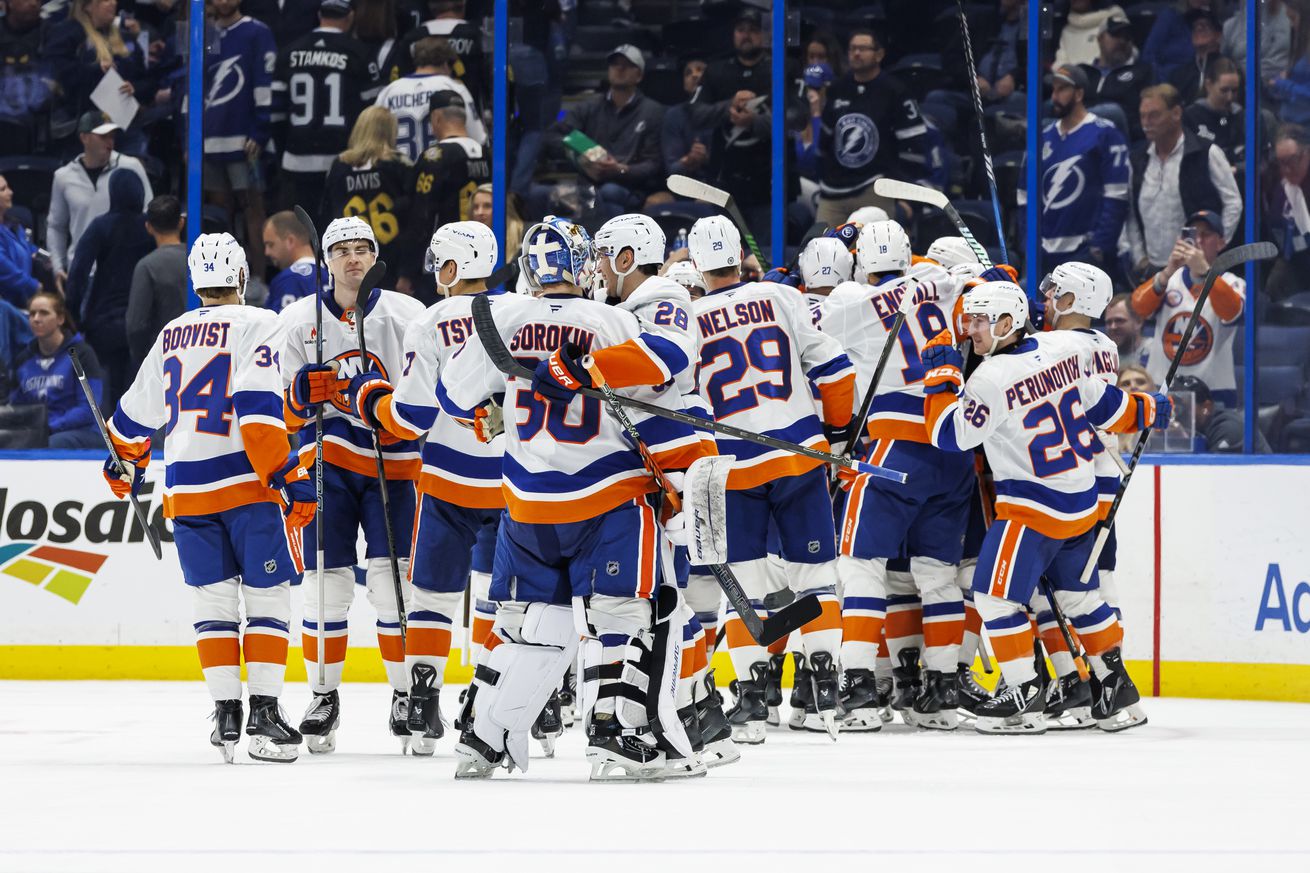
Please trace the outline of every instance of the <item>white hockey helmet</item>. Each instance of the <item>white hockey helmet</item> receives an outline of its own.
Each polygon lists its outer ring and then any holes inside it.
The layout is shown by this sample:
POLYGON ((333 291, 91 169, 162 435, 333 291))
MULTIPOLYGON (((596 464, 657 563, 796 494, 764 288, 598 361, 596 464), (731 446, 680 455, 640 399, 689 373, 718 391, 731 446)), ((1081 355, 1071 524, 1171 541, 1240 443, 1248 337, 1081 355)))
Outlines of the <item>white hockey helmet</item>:
POLYGON ((672 263, 665 274, 665 278, 675 281, 691 292, 705 290, 705 282, 703 277, 689 259, 672 263))
POLYGON ((743 261, 741 237, 737 228, 728 217, 715 215, 699 219, 694 223, 688 236, 689 259, 700 273, 727 267, 740 267, 743 261))
POLYGON ((188 256, 188 268, 193 289, 222 288, 236 288, 243 303, 249 270, 245 251, 231 234, 224 232, 215 234, 202 234, 194 241, 188 256))
POLYGON ((864 275, 878 273, 903 273, 911 264, 911 249, 909 237, 898 222, 885 220, 862 225, 857 239, 856 253, 859 270, 864 275))
POLYGON ((887 221, 890 217, 884 209, 876 206, 865 206, 857 209, 850 214, 847 219, 847 223, 869 224, 882 221, 887 221))
POLYGON ((854 259, 842 240, 835 237, 816 237, 809 242, 799 255, 799 268, 802 280, 807 287, 830 288, 851 279, 854 259))
POLYGON ((963 311, 966 318, 981 315, 986 316, 991 324, 992 344, 986 354, 990 355, 995 351, 997 343, 1008 338, 1020 330, 1027 324, 1029 316, 1028 298, 1022 288, 1013 282, 1003 281, 993 281, 980 284, 969 290, 963 297, 963 311), (1012 318, 1011 330, 999 336, 996 332, 996 325, 1006 314, 1012 318))
POLYGON ((946 268, 957 266, 961 264, 976 264, 980 263, 976 254, 963 237, 959 236, 947 236, 935 239, 926 252, 926 256, 946 268))
POLYGON ((1113 294, 1113 286, 1108 274, 1096 266, 1081 262, 1068 262, 1055 267, 1043 280, 1039 289, 1043 297, 1050 296, 1052 301, 1049 310, 1049 319, 1052 325, 1056 324, 1059 317, 1070 314, 1078 314, 1096 318, 1101 317, 1113 294), (1075 296, 1072 303, 1067 309, 1059 309, 1059 298, 1071 293, 1075 296))
POLYGON ((634 213, 617 216, 604 223, 594 236, 593 243, 597 257, 607 258, 616 278, 615 289, 605 289, 607 293, 622 298, 624 279, 642 265, 663 264, 667 239, 659 225, 649 216, 634 213), (624 249, 631 249, 634 257, 632 265, 626 270, 620 271, 614 261, 624 249))
POLYGON ((378 245, 373 230, 369 224, 356 215, 332 220, 324 232, 322 242, 323 255, 325 260, 332 259, 331 249, 336 243, 359 240, 366 241, 371 247, 374 253, 378 253, 378 245))
POLYGON ((496 238, 490 229, 482 223, 473 221, 459 221, 442 225, 432 236, 425 257, 425 268, 438 276, 438 285, 441 286, 439 274, 445 263, 453 261, 456 265, 456 275, 451 285, 461 281, 487 278, 494 271, 498 253, 496 238))

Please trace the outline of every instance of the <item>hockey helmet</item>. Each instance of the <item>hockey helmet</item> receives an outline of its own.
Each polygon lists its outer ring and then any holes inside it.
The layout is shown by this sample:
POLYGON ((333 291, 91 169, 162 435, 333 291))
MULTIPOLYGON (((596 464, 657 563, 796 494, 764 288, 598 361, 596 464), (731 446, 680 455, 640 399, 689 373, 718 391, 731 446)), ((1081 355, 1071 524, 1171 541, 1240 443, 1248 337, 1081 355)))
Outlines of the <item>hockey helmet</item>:
POLYGON ((1051 324, 1055 325, 1060 317, 1069 314, 1079 314, 1098 319, 1103 313, 1113 294, 1112 282, 1106 272, 1095 266, 1080 262, 1067 262, 1056 267, 1043 279, 1039 290, 1044 298, 1049 298, 1048 317, 1051 324), (1066 309, 1059 309, 1059 299, 1068 294, 1073 294, 1073 303, 1066 309))
POLYGON ((687 260, 672 263, 665 274, 665 278, 671 279, 684 287, 690 292, 698 291, 703 292, 705 288, 705 282, 699 271, 687 260))
POLYGON ((698 271, 703 272, 729 267, 740 267, 743 261, 741 235, 731 220, 724 216, 715 215, 699 219, 694 223, 688 236, 688 244, 690 259, 698 271))
POLYGON ((884 209, 876 206, 865 206, 857 209, 848 216, 846 223, 869 224, 882 221, 887 221, 890 217, 884 209))
POLYGON ((926 257, 935 261, 943 267, 949 268, 963 264, 978 264, 979 260, 973 249, 962 236, 947 236, 936 239, 929 247, 926 253, 926 257))
POLYGON ((498 254, 498 249, 495 237, 491 230, 482 223, 473 221, 459 221, 443 225, 432 236, 425 258, 425 268, 438 276, 438 285, 442 287, 439 274, 445 263, 453 261, 456 265, 456 275, 451 284, 461 281, 487 278, 494 271, 498 254))
POLYGON ((215 234, 201 234, 194 242, 188 256, 188 269, 192 286, 196 289, 219 288, 235 288, 243 303, 249 271, 245 251, 231 234, 224 232, 215 234))
POLYGON ((903 273, 911 264, 911 250, 909 238, 900 224, 894 221, 886 220, 865 224, 861 227, 857 242, 857 260, 860 273, 865 275, 879 273, 903 273))
POLYGON ((817 237, 809 242, 799 255, 799 268, 802 280, 807 287, 830 288, 851 279, 853 267, 853 258, 843 241, 835 237, 817 237))
POLYGON ((622 298, 624 279, 642 265, 658 265, 664 262, 666 243, 665 233, 650 216, 635 213, 616 216, 603 224, 594 237, 594 245, 597 256, 607 258, 615 276, 615 288, 607 289, 607 293, 622 298), (614 261, 624 249, 632 249, 634 260, 627 270, 620 271, 614 261))
POLYGON ((343 242, 360 240, 367 242, 375 254, 378 252, 378 245, 373 230, 369 224, 356 215, 332 220, 324 232, 322 242, 322 247, 324 258, 329 260, 333 257, 332 252, 333 245, 343 242))
POLYGON ((1015 334, 1027 324, 1029 316, 1028 298, 1022 288, 1013 282, 1003 281, 983 282, 970 290, 963 296, 963 312, 966 317, 987 316, 991 326, 992 343, 986 354, 991 355, 996 349, 997 343, 1015 334), (996 334, 996 325, 1006 314, 1012 318, 1012 324, 1008 332, 1000 335, 996 334))

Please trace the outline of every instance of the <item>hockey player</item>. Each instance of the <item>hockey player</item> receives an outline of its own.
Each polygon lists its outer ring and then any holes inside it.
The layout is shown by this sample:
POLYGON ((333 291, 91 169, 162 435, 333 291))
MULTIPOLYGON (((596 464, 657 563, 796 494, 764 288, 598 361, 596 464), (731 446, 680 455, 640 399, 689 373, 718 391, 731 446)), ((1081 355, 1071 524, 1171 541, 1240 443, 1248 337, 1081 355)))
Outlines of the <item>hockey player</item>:
POLYGON ((252 739, 247 753, 256 760, 282 762, 296 761, 301 736, 286 722, 277 702, 283 688, 290 617, 290 582, 301 570, 300 530, 315 516, 315 495, 306 471, 290 448, 283 419, 279 365, 280 324, 273 312, 243 305, 248 270, 243 250, 229 234, 202 234, 193 245, 188 261, 189 275, 203 305, 169 322, 161 331, 108 426, 118 456, 130 465, 131 478, 123 478, 112 458, 105 463, 105 475, 118 498, 138 490, 150 458, 152 435, 163 426, 167 451, 164 514, 174 522, 174 537, 185 583, 194 590, 197 648, 206 683, 215 702, 215 727, 210 740, 231 764, 242 727, 241 668, 243 646, 251 708, 245 731, 252 739), (245 634, 240 633, 240 607, 244 600, 245 634))
POLYGON ((815 324, 819 323, 822 304, 835 287, 851 280, 855 260, 845 244, 839 237, 823 236, 811 240, 801 252, 798 261, 800 276, 805 289, 805 295, 815 324))
POLYGON ((1120 730, 1146 722, 1137 705, 1139 696, 1120 659, 1121 627, 1094 587, 1085 587, 1078 581, 1093 541, 1092 530, 1098 517, 1092 427, 1103 426, 1114 433, 1167 426, 1173 404, 1166 395, 1126 394, 1093 374, 1085 341, 1064 331, 1024 336, 1029 304, 1022 289, 1010 282, 987 282, 969 291, 964 302, 973 350, 987 358, 963 384, 962 359, 947 331, 932 340, 924 353, 927 431, 935 447, 961 453, 982 444, 994 474, 997 494, 997 519, 987 532, 974 581, 975 598, 1008 688, 978 707, 976 729, 984 733, 1040 733, 1046 730, 1043 698, 1033 662, 1033 642, 1025 607, 1044 575, 1090 655, 1096 682, 1092 713, 1103 730, 1120 730))
MULTIPOLYGON (((428 258, 443 298, 407 328, 404 346, 405 366, 394 386, 376 372, 357 375, 351 399, 362 419, 400 440, 415 441, 426 437, 409 578, 413 586, 408 616, 405 660, 410 680, 409 728, 413 738, 410 749, 416 755, 430 756, 445 730, 438 705, 454 623, 470 580, 473 554, 480 535, 494 534, 505 504, 501 491, 502 438, 491 434, 496 422, 484 420, 486 441, 439 410, 436 387, 445 369, 472 333, 471 300, 476 294, 504 295, 503 288, 487 289, 486 282, 496 265, 498 255, 495 236, 479 222, 456 222, 441 227, 432 237, 428 258)), ((484 577, 492 569, 489 564, 476 568, 484 577)), ((520 300, 514 295, 501 302, 508 306, 520 300)), ((492 407, 494 419, 500 419, 500 407, 492 407)), ((485 588, 478 599, 486 601, 485 588)))
POLYGON ((665 277, 680 284, 686 289, 693 300, 697 299, 705 294, 704 280, 692 264, 688 261, 676 261, 668 267, 664 273, 665 277))
MULTIPOLYGON (((381 493, 370 427, 350 413, 346 399, 330 393, 325 400, 312 386, 322 370, 315 365, 315 297, 305 297, 280 314, 286 333, 282 359, 288 421, 300 429, 312 422, 318 402, 324 407, 324 515, 305 531, 307 563, 315 570, 317 537, 322 530, 324 551, 323 592, 313 571, 305 574, 302 643, 314 697, 300 725, 311 753, 333 752, 340 711, 338 694, 347 645, 347 615, 354 596, 358 531, 364 531, 367 595, 377 614, 377 640, 393 695, 390 722, 392 733, 408 743, 408 676, 405 669, 398 608, 381 508, 381 493), (318 681, 317 645, 324 645, 325 676, 318 681), (319 597, 323 597, 323 628, 319 627, 319 597)), ((332 221, 323 233, 322 249, 332 278, 332 289, 322 292, 324 361, 335 361, 342 380, 373 370, 391 379, 403 371, 402 342, 407 327, 422 317, 423 305, 403 294, 375 289, 367 294, 365 326, 370 362, 360 362, 355 306, 364 275, 376 260, 377 243, 370 227, 356 216, 332 221)), ((393 539, 403 584, 406 577, 415 505, 414 486, 421 462, 416 442, 381 438, 393 539)), ((314 442, 311 430, 302 430, 301 459, 312 465, 314 442)))
MULTIPOLYGON (((715 216, 696 221, 689 236, 690 259, 705 278, 708 294, 695 302, 693 311, 701 337, 700 381, 717 420, 826 450, 830 439, 843 441, 852 414, 855 378, 852 366, 837 342, 816 329, 801 297, 792 289, 769 282, 741 282, 742 249, 739 232, 727 218, 715 216)), ((721 436, 717 439, 719 452, 737 457, 727 482, 728 550, 731 567, 747 594, 760 603, 787 583, 799 594, 816 593, 822 603, 822 614, 801 629, 802 646, 811 676, 810 691, 817 711, 830 733, 836 733, 840 615, 836 594, 835 537, 825 471, 818 462, 721 436), (768 571, 769 519, 775 520, 786 583, 768 571)), ((763 743, 767 717, 766 688, 769 666, 765 651, 747 634, 741 620, 730 615, 725 632, 736 675, 736 704, 729 716, 738 742, 763 743)))
MULTIPOLYGON (((501 764, 526 770, 528 734, 543 704, 558 686, 583 634, 581 665, 589 760, 594 780, 659 778, 666 758, 657 747, 650 716, 667 685, 658 677, 666 647, 682 644, 669 633, 670 621, 657 622, 652 600, 660 583, 659 528, 650 495, 656 488, 640 456, 598 399, 573 393, 591 382, 579 359, 589 352, 612 386, 664 386, 692 363, 684 359, 672 367, 641 338, 639 321, 630 313, 586 298, 592 268, 590 241, 582 227, 550 216, 527 231, 523 262, 540 295, 498 320, 499 335, 519 362, 539 361, 534 379, 506 378, 491 362, 477 333, 453 361, 442 382, 442 406, 471 422, 478 406, 503 390, 505 408, 515 411, 506 428, 503 489, 508 513, 501 523, 490 596, 500 602, 493 637, 467 696, 457 753, 459 777, 489 777, 501 764)), ((663 419, 635 417, 635 422, 657 463, 672 470, 682 468, 702 452, 701 440, 690 428, 663 419)), ((661 394, 647 387, 632 392, 653 402, 661 394)))

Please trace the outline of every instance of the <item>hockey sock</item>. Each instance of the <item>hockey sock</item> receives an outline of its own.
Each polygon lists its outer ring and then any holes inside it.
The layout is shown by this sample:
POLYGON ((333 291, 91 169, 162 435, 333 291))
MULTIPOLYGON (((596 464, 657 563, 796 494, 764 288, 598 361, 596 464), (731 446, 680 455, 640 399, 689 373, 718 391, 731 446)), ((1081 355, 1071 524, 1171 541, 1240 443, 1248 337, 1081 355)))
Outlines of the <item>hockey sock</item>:
POLYGON ((887 642, 884 624, 880 630, 880 634, 878 639, 877 656, 875 663, 875 674, 877 678, 891 681, 893 667, 887 642))
POLYGON ((283 688, 288 650, 290 609, 290 587, 288 582, 268 588, 256 588, 243 585, 242 590, 247 615, 245 631, 242 642, 247 671, 248 694, 280 697, 283 688))
POLYGON ((886 563, 884 559, 861 559, 842 555, 838 560, 838 571, 843 584, 841 664, 844 669, 873 669, 882 643, 887 610, 885 585, 886 563))
POLYGON ((975 607, 972 590, 963 591, 964 621, 964 631, 957 661, 972 666, 979 650, 982 621, 975 607))
POLYGON ((442 686, 447 661, 450 654, 453 622, 450 616, 455 614, 462 602, 463 592, 434 592, 415 587, 413 591, 411 610, 408 615, 407 630, 405 641, 404 668, 407 675, 411 674, 414 664, 428 664, 436 670, 436 687, 442 686))
MULTIPOLYGON (((725 616, 725 639, 735 675, 740 679, 749 679, 751 675, 749 667, 753 664, 767 661, 766 649, 756 642, 746 629, 745 625, 738 616, 736 610, 730 606, 725 616)), ((756 610, 757 615, 763 617, 764 612, 758 603, 752 601, 752 605, 756 610)))
POLYGON ((1053 612, 1048 608, 1043 608, 1037 612, 1036 620, 1040 638, 1054 668, 1057 676, 1065 676, 1075 669, 1073 656, 1065 642, 1053 612))
POLYGON ((1030 681, 1037 676, 1033 665, 1034 653, 1032 629, 1027 615, 1018 603, 984 594, 976 594, 975 603, 986 627, 997 662, 1007 683, 1012 686, 1030 681))
POLYGON ((474 571, 470 575, 472 606, 470 637, 470 652, 465 653, 468 666, 480 663, 488 636, 494 624, 497 606, 489 598, 490 574, 474 571))
MULTIPOLYGON (((367 560, 366 583, 368 598, 377 613, 376 629, 379 649, 389 684, 397 691, 407 692, 409 688, 409 676, 405 664, 405 653, 400 626, 400 617, 397 606, 395 586, 388 558, 371 558, 367 560)), ((408 567, 408 559, 401 558, 398 562, 402 591, 406 605, 411 600, 408 567)))
POLYGON ((952 674, 956 668, 965 628, 965 615, 963 597, 956 583, 956 567, 935 559, 915 557, 911 561, 911 571, 922 600, 922 617, 924 646, 922 659, 926 669, 952 674))
POLYGON ((304 600, 302 630, 302 651, 312 692, 322 694, 335 689, 340 685, 347 648, 348 634, 347 616, 354 594, 354 568, 331 568, 323 572, 325 626, 320 630, 317 623, 319 596, 316 571, 310 570, 305 571, 301 587, 304 600), (325 678, 323 684, 319 684, 317 667, 318 645, 321 638, 324 646, 325 678))
POLYGON ((841 609, 836 595, 830 590, 818 592, 805 592, 805 595, 816 593, 822 609, 821 614, 801 628, 801 640, 803 649, 807 657, 815 653, 824 652, 833 654, 835 659, 840 652, 842 645, 842 618, 841 609))
POLYGON ((208 689, 214 701, 241 698, 239 625, 238 620, 238 584, 235 578, 207 585, 193 587, 196 645, 202 670, 208 689))
POLYGON ((894 665, 900 664, 899 653, 908 648, 923 648, 923 617, 922 602, 917 594, 889 594, 887 601, 887 619, 885 625, 885 633, 889 655, 894 665))

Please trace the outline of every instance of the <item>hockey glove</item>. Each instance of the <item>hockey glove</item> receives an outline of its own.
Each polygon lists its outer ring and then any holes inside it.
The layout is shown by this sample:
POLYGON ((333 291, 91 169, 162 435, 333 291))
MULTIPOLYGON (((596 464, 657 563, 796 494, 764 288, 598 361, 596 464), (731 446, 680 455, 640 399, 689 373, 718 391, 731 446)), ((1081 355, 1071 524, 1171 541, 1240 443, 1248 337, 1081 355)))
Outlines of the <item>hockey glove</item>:
POLYGON ((979 275, 979 281, 984 282, 1002 281, 1007 282, 1017 282, 1018 273, 1014 267, 1006 264, 1000 264, 985 270, 979 275))
POLYGON ((350 380, 347 395, 350 412, 375 430, 381 430, 381 425, 374 413, 376 405, 383 397, 393 393, 394 387, 377 371, 367 371, 357 375, 350 380))
POLYGON ((824 237, 839 238, 853 254, 854 252, 860 229, 860 225, 853 222, 848 222, 825 232, 824 237))
POLYGON ((672 545, 686 547, 688 544, 690 531, 688 526, 686 512, 678 512, 672 516, 664 523, 663 527, 666 538, 672 545))
POLYGON ((331 364, 307 364, 298 370, 287 389, 287 402, 292 411, 301 418, 306 419, 314 417, 320 404, 334 400, 348 385, 347 381, 338 377, 335 362, 331 364))
POLYGON ((1031 331, 1036 332, 1041 332, 1046 330, 1045 312, 1046 306, 1044 300, 1033 300, 1029 298, 1029 326, 1031 331))
POLYGON ((150 444, 147 440, 142 454, 134 461, 123 457, 123 463, 130 472, 126 475, 120 472, 119 461, 113 456, 108 457, 103 467, 103 475, 117 499, 124 499, 129 493, 134 496, 138 494, 144 478, 144 472, 150 461, 150 444))
POLYGON ((830 447, 830 451, 835 454, 843 454, 850 443, 853 436, 857 430, 856 419, 853 417, 846 425, 839 427, 825 424, 823 430, 830 447))
POLYGON ((489 443, 497 436, 504 432, 503 408, 494 397, 474 410, 474 417, 473 430, 478 440, 483 443, 489 443))
POLYGON ((284 501, 283 511, 290 526, 300 530, 313 520, 316 510, 316 493, 307 471, 301 464, 298 455, 292 451, 283 466, 269 477, 269 487, 279 491, 284 501))
POLYGON ((1160 393, 1135 393, 1131 395, 1138 400, 1136 424, 1139 431, 1148 427, 1158 430, 1166 430, 1172 418, 1173 408, 1173 401, 1170 396, 1160 393))
POLYGON ((762 278, 762 281, 776 283, 800 289, 802 285, 802 281, 799 274, 794 274, 785 267, 777 267, 766 272, 762 278))
POLYGON ((963 357, 951 342, 952 337, 949 331, 942 331, 927 344, 920 357, 925 371, 924 382, 926 394, 945 393, 958 394, 963 382, 962 372, 963 357))
POLYGON ((580 362, 585 353, 581 348, 572 343, 566 343, 537 365, 531 388, 538 399, 550 399, 568 403, 579 389, 592 386, 592 379, 580 362))
POLYGON ((843 491, 849 492, 854 485, 859 481, 862 476, 867 478, 866 474, 862 474, 855 470, 847 467, 838 467, 836 470, 838 485, 843 491))

